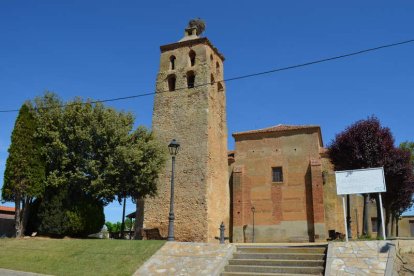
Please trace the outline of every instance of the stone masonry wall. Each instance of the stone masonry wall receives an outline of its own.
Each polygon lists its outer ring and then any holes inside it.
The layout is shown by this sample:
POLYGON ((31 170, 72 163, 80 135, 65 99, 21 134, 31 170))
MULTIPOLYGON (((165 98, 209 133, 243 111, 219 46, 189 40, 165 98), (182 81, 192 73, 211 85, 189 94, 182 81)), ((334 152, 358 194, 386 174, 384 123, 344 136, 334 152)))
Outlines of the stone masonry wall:
POLYGON ((209 64, 210 68, 210 76, 206 76, 206 83, 213 82, 208 86, 209 90, 208 107, 208 154, 207 173, 208 177, 207 188, 207 199, 208 241, 214 241, 216 236, 219 236, 219 225, 224 222, 226 229, 226 235, 228 237, 230 209, 230 197, 228 179, 227 136, 226 104, 225 85, 223 81, 223 64, 221 59, 209 48, 207 48, 207 55, 210 60, 209 64))
MULTIPOLYGON (((229 207, 227 160, 227 145, 225 109, 225 90, 219 91, 203 84, 209 83, 212 75, 218 79, 222 79, 222 73, 217 76, 213 62, 219 61, 222 69, 222 62, 216 51, 204 40, 195 40, 194 42, 176 43, 168 50, 163 51, 161 55, 160 70, 157 79, 157 91, 154 102, 153 121, 153 130, 157 138, 167 146, 171 139, 177 139, 181 146, 180 150, 176 158, 175 183, 175 239, 181 241, 213 241, 218 234, 218 228, 222 220, 228 224, 229 207), (195 88, 187 88, 187 74, 190 70, 195 73, 195 88), (176 78, 176 91, 168 91, 168 78, 174 74, 176 78), (195 66, 191 66, 189 58, 190 49, 196 52, 195 66), (173 54, 176 58, 174 71, 171 67, 170 58, 173 54)), ((144 228, 159 228, 162 236, 167 236, 169 206, 170 202, 170 192, 171 160, 160 175, 158 186, 158 197, 146 199, 144 213, 144 228)))

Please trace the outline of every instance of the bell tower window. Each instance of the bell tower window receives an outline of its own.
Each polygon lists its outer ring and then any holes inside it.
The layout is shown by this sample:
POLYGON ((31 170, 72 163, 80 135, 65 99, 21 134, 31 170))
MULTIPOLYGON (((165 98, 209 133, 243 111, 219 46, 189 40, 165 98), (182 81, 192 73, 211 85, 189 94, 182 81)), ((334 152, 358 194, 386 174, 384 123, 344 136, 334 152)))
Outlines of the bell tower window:
POLYGON ((210 83, 212 86, 215 82, 213 74, 211 74, 210 79, 210 83))
POLYGON ((170 68, 171 70, 175 70, 175 62, 176 58, 174 55, 170 57, 170 68))
POLYGON ((196 54, 192 49, 189 53, 190 62, 190 66, 194 66, 195 64, 196 58, 196 54))
POLYGON ((220 65, 217 61, 216 63, 216 72, 219 73, 220 71, 220 65))
POLYGON ((168 87, 169 91, 175 91, 176 87, 176 76, 174 75, 170 75, 167 80, 168 82, 168 87))
POLYGON ((193 71, 189 71, 187 74, 187 87, 190 88, 194 88, 195 80, 195 75, 193 71))

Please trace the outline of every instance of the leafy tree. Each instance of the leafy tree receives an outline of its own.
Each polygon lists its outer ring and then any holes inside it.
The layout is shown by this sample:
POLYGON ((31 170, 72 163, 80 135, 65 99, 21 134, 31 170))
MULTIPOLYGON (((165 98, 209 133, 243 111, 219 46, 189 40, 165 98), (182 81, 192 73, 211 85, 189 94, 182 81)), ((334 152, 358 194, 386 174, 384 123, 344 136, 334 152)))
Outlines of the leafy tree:
MULTIPOLYGON (((122 222, 120 222, 112 223, 108 221, 109 222, 105 222, 105 225, 109 233, 121 233, 122 227, 122 222)), ((131 231, 133 228, 133 220, 130 218, 126 218, 124 222, 125 224, 125 228, 129 231, 131 231)), ((122 236, 121 238, 123 238, 122 236)))
MULTIPOLYGON (((39 208, 39 212, 57 212, 58 219, 54 219, 58 230, 61 226, 60 221, 68 218, 68 212, 74 211, 63 206, 62 213, 46 207, 55 201, 54 196, 59 201, 65 200, 74 204, 78 204, 72 194, 78 194, 81 198, 97 200, 103 206, 117 198, 120 200, 125 197, 145 197, 156 193, 156 180, 160 169, 165 160, 163 152, 149 131, 142 127, 133 131, 134 118, 131 113, 120 112, 91 101, 84 102, 79 98, 65 104, 53 93, 47 93, 42 97, 35 99, 36 117, 39 123, 36 135, 46 142, 42 148, 46 159, 46 191, 44 195, 48 195, 44 208, 39 208), (62 195, 54 191, 62 191, 62 195)), ((43 231, 52 231, 52 223, 47 223, 49 227, 42 227, 43 231)), ((64 227, 60 230, 66 231, 64 227)))
MULTIPOLYGON (((336 170, 347 170, 377 167, 384 167, 384 171, 387 185, 387 192, 383 194, 384 198, 387 222, 389 219, 389 215, 406 209, 409 204, 407 204, 407 198, 411 198, 412 190, 412 184, 410 187, 411 176, 407 175, 405 169, 407 160, 403 153, 394 147, 394 140, 389 128, 382 127, 379 120, 375 117, 371 117, 365 120, 358 121, 337 135, 329 147, 329 155, 336 170)), ((382 236, 381 220, 378 197, 375 193, 374 197, 377 203, 378 235, 382 236)), ((364 211, 364 222, 368 221, 364 211)))
MULTIPOLYGON (((118 184, 118 198, 121 203, 121 198, 130 197, 136 203, 136 213, 135 238, 140 235, 141 228, 139 224, 139 218, 143 210, 139 207, 139 203, 145 196, 155 196, 157 189, 157 181, 159 173, 166 160, 166 151, 154 137, 153 134, 144 127, 138 127, 129 137, 129 143, 124 146, 117 149, 116 159, 114 163, 119 170, 113 175, 114 179, 113 182, 118 184)), ((124 228, 122 223, 121 232, 124 228)))
POLYGON ((125 220, 125 224, 126 230, 127 228, 130 232, 132 230, 133 226, 133 220, 130 218, 126 218, 125 220))
POLYGON ((410 158, 412 163, 413 169, 414 167, 414 142, 412 142, 406 141, 402 143, 398 146, 402 149, 410 152, 410 158))
MULTIPOLYGON (((114 160, 118 147, 127 145, 130 133, 132 132, 134 119, 131 113, 118 112, 111 108, 104 107, 101 103, 94 104, 90 102, 83 103, 81 99, 76 99, 63 107, 57 108, 39 108, 38 117, 41 126, 38 132, 40 137, 47 141, 44 147, 47 164, 47 186, 53 187, 66 186, 76 187, 84 192, 92 195, 106 204, 114 199, 117 192, 117 185, 114 184, 112 175, 116 173, 118 169, 114 164, 114 160)), ((50 105, 49 97, 57 97, 51 94, 35 100, 37 106, 46 107, 50 105)))
POLYGON ((64 104, 57 95, 49 92, 35 99, 32 114, 23 108, 16 124, 5 179, 3 195, 6 200, 23 201, 26 207, 36 198, 37 225, 40 232, 58 235, 85 235, 101 228, 104 222, 103 215, 103 206, 117 198, 130 197, 134 199, 154 195, 156 191, 156 180, 160 169, 165 161, 164 152, 155 140, 150 132, 144 128, 133 129, 134 119, 131 113, 120 112, 91 101, 84 102, 79 98, 64 104))
POLYGON ((412 203, 412 195, 414 192, 414 183, 413 168, 410 159, 410 152, 396 147, 389 156, 387 168, 385 175, 387 186, 387 191, 384 195, 384 202, 386 225, 388 226, 390 222, 390 219, 398 218, 403 212, 411 207, 412 203))
POLYGON ((113 109, 105 107, 101 104, 85 103, 78 98, 63 105, 59 98, 53 93, 47 93, 43 96, 34 100, 37 109, 36 118, 40 124, 36 133, 45 143, 42 149, 46 159, 46 184, 45 199, 40 203, 39 218, 43 221, 39 226, 39 230, 44 233, 48 232, 57 235, 81 235, 92 231, 87 229, 90 225, 85 223, 86 215, 90 214, 89 222, 94 221, 96 216, 102 225, 91 228, 100 230, 104 222, 103 217, 103 206, 115 198, 118 187, 111 176, 119 169, 113 163, 118 146, 126 146, 133 127, 134 118, 130 113, 118 112, 113 109), (63 202, 60 210, 56 210, 50 206, 56 205, 58 200, 63 202), (73 209, 71 205, 83 205, 87 210, 73 209), (70 221, 76 229, 69 229, 68 225, 61 223, 70 221), (50 215, 54 217, 51 221, 42 218, 50 215), (82 212, 93 208, 98 213, 88 212, 82 212), (78 194, 79 200, 73 196, 78 194))
POLYGON ((2 196, 4 200, 10 201, 14 201, 16 210, 15 215, 15 219, 16 237, 20 237, 24 234, 26 225, 28 220, 29 208, 34 199, 42 194, 44 189, 45 175, 45 163, 40 150, 42 145, 41 140, 34 136, 37 126, 37 122, 33 115, 33 109, 27 104, 23 104, 19 112, 12 135, 10 148, 8 149, 9 155, 6 162, 6 166, 4 178, 4 184, 2 190, 2 196))
POLYGON ((121 222, 112 223, 110 222, 105 222, 105 224, 109 232, 120 232, 121 228, 121 222))

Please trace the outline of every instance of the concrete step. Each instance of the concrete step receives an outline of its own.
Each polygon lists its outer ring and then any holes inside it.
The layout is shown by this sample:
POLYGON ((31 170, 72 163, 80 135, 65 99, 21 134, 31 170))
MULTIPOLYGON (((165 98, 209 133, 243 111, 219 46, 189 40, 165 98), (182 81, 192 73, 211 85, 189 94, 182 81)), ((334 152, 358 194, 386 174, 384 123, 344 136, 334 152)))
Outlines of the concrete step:
POLYGON ((321 254, 325 253, 326 249, 326 247, 325 246, 321 247, 321 246, 310 247, 288 246, 284 247, 274 246, 237 246, 237 252, 240 253, 317 253, 321 254))
POLYGON ((323 273, 324 267, 290 267, 286 266, 280 267, 264 266, 242 265, 226 265, 224 272, 233 272, 258 273, 282 273, 299 274, 320 275, 323 273))
MULTIPOLYGON (((299 276, 312 275, 316 275, 314 274, 299 274, 281 273, 263 273, 245 272, 223 272, 219 275, 222 276, 299 276)), ((320 275, 322 275, 321 273, 320 275)))
POLYGON ((295 260, 324 260, 326 254, 322 253, 237 253, 237 252, 233 254, 233 259, 274 259, 295 260))
POLYGON ((324 260, 278 260, 258 259, 233 259, 229 260, 229 265, 242 265, 263 266, 268 266, 289 267, 323 267, 324 265, 324 260))

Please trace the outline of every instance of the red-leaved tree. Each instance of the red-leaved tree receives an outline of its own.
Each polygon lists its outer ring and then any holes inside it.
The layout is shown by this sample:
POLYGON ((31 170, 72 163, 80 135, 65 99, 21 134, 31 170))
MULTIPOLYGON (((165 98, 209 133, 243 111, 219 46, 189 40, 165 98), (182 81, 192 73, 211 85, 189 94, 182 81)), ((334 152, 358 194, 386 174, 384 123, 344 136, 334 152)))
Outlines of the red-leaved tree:
POLYGON ((411 153, 405 149, 395 148, 388 158, 385 171, 385 175, 387 187, 387 191, 384 195, 385 220, 387 225, 396 218, 400 217, 401 213, 408 209, 412 206, 412 195, 414 192, 414 181, 413 170, 411 160, 411 153))
MULTIPOLYGON (((410 166, 409 157, 405 151, 395 148, 394 143, 394 139, 389 128, 381 126, 380 120, 373 116, 364 120, 360 120, 348 127, 342 132, 337 135, 328 148, 328 152, 335 169, 336 170, 347 170, 380 167, 384 167, 384 171, 386 179, 387 191, 384 195, 384 206, 386 210, 386 222, 388 222, 391 214, 395 214, 400 213, 411 206, 411 198, 413 191, 412 176, 406 168, 410 166)), ((378 226, 382 224, 378 199, 378 195, 373 195, 376 200, 377 206, 377 220, 378 226)), ((367 229, 368 221, 367 212, 364 211, 364 233, 367 233, 367 229)), ((378 236, 383 236, 382 228, 378 227, 378 236)), ((368 196, 364 194, 364 199, 368 196)), ((365 206, 366 200, 363 201, 365 206)), ((366 210, 366 205, 363 209, 366 210)))

